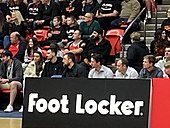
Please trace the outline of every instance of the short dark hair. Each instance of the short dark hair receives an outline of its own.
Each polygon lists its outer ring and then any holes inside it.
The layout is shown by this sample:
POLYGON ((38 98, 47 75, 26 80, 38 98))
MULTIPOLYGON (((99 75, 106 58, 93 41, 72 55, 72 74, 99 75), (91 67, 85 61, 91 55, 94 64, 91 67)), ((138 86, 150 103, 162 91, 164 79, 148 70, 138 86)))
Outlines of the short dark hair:
POLYGON ((100 54, 98 53, 94 53, 91 55, 91 59, 92 58, 98 63, 99 61, 101 65, 102 64, 103 58, 104 57, 100 54))
POLYGON ((143 59, 148 59, 149 63, 153 63, 153 66, 155 64, 156 60, 155 56, 153 55, 147 55, 143 57, 145 58, 143 59))
POLYGON ((126 65, 127 68, 129 66, 129 62, 128 62, 127 58, 123 57, 119 59, 118 58, 118 62, 120 59, 122 63, 122 65, 126 65))
POLYGON ((3 56, 3 55, 8 57, 9 55, 11 59, 13 55, 12 56, 12 52, 6 49, 2 51, 1 55, 3 56))
POLYGON ((68 58, 72 59, 73 62, 75 62, 75 55, 71 52, 67 52, 69 53, 64 54, 64 56, 67 55, 68 57, 68 58))

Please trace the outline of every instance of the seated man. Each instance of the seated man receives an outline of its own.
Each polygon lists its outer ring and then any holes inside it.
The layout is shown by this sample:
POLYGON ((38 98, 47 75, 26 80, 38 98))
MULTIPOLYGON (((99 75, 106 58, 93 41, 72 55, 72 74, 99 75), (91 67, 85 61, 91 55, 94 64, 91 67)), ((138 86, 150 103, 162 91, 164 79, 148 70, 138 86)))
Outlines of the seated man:
POLYGON ((170 78, 170 61, 169 61, 165 63, 164 65, 165 71, 164 69, 165 74, 164 78, 170 78))
MULTIPOLYGON (((111 22, 111 27, 113 28, 120 27, 120 25, 124 23, 125 24, 130 24, 140 11, 140 2, 139 4, 138 0, 123 0, 121 4, 122 5, 122 9, 120 14, 120 18, 116 19, 111 22)), ((138 21, 134 22, 132 28, 133 26, 133 29, 136 27, 138 22, 136 22, 138 21)))
POLYGON ((88 76, 88 78, 113 78, 113 73, 111 69, 103 65, 102 64, 102 55, 95 53, 91 56, 91 64, 92 68, 89 73, 88 76))
POLYGON ((22 62, 24 62, 25 51, 27 46, 26 47, 26 42, 20 38, 20 34, 17 32, 12 32, 10 35, 10 43, 11 43, 9 47, 9 51, 11 51, 13 55, 13 57, 14 57, 21 61, 22 62))
POLYGON ((5 110, 3 111, 8 112, 12 112, 13 110, 13 105, 15 98, 17 94, 17 91, 21 89, 22 88, 23 72, 22 65, 20 61, 16 59, 12 58, 12 53, 8 50, 4 50, 2 53, 2 60, 3 64, 0 66, 4 66, 0 68, 3 71, 0 71, 0 78, 1 76, 0 83, 0 89, 10 89, 10 99, 9 104, 5 110))
POLYGON ((143 63, 143 67, 140 72, 139 74, 139 78, 163 78, 163 71, 159 68, 154 66, 155 62, 156 61, 155 56, 151 55, 146 55, 145 57, 144 55, 143 63))
POLYGON ((168 33, 170 30, 170 9, 168 9, 167 12, 167 19, 163 20, 162 25, 161 23, 161 27, 162 29, 167 31, 168 33))
POLYGON ((87 44, 86 49, 85 47, 84 51, 82 55, 82 58, 85 63, 88 63, 88 61, 93 53, 97 53, 102 55, 103 57, 103 63, 104 65, 107 64, 108 60, 109 55, 110 57, 111 46, 110 42, 103 37, 103 31, 100 27, 100 29, 95 31, 91 34, 91 38, 89 42, 87 44))
POLYGON ((134 68, 130 67, 129 68, 128 61, 126 58, 120 58, 117 62, 116 66, 117 68, 115 75, 114 79, 115 78, 121 78, 130 79, 134 79, 138 78, 138 73, 134 68))
POLYGON ((90 36, 93 32, 94 31, 99 29, 100 27, 100 25, 98 21, 94 20, 93 21, 94 15, 95 14, 90 13, 86 13, 84 17, 84 20, 81 22, 79 27, 82 33, 82 38, 83 40, 87 40, 91 37, 90 36))
POLYGON ((75 61, 75 57, 73 53, 66 53, 63 58, 63 65, 65 66, 62 76, 65 77, 87 77, 87 73, 85 67, 84 67, 81 65, 76 63, 75 61))

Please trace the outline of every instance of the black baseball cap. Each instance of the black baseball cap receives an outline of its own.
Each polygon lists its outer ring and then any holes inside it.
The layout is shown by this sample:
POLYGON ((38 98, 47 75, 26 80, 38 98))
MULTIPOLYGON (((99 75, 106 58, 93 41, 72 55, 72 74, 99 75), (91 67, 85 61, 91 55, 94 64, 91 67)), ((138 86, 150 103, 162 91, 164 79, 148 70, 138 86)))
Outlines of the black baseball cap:
POLYGON ((5 55, 6 56, 10 56, 12 59, 12 55, 13 56, 11 51, 7 50, 3 50, 1 54, 3 55, 1 56, 5 55))

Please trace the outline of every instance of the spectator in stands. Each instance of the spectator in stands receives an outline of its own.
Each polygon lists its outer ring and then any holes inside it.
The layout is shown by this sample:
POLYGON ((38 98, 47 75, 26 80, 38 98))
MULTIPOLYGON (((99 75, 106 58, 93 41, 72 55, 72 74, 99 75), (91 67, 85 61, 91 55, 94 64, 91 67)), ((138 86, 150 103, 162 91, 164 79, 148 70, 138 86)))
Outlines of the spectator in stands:
POLYGON ((146 55, 145 57, 144 55, 143 63, 143 67, 140 72, 139 75, 140 78, 163 78, 163 71, 159 68, 154 66, 155 64, 155 60, 156 62, 155 56, 151 55, 146 55))
POLYGON ((2 11, 0 9, 0 18, 1 16, 0 21, 0 46, 3 46, 3 40, 4 36, 3 31, 4 22, 5 22, 4 16, 2 11))
POLYGON ((13 59, 12 54, 9 50, 4 50, 2 53, 2 62, 4 63, 3 67, 4 65, 4 70, 2 71, 0 71, 1 75, 0 76, 1 76, 0 83, 0 89, 10 89, 10 99, 9 103, 7 107, 4 111, 7 112, 12 112, 13 110, 13 105, 15 98, 17 94, 17 91, 21 89, 22 87, 23 73, 22 66, 20 61, 16 59, 13 59))
POLYGON ((82 65, 76 63, 75 61, 75 57, 73 53, 66 53, 63 58, 63 63, 65 67, 62 75, 64 77, 87 77, 87 73, 85 69, 82 65))
POLYGON ((99 29, 100 27, 100 26, 99 22, 93 19, 94 18, 94 14, 92 13, 87 12, 84 17, 84 20, 81 22, 79 27, 82 33, 82 38, 83 40, 87 40, 91 37, 90 36, 93 32, 94 31, 99 29))
POLYGON ((33 0, 32 3, 29 4, 27 8, 26 20, 30 22, 34 21, 37 15, 38 15, 39 9, 38 7, 40 3, 40 0, 33 0))
POLYGON ((75 59, 77 62, 81 60, 81 52, 82 54, 84 47, 85 49, 86 43, 82 40, 81 39, 81 31, 77 29, 74 33, 73 36, 74 41, 70 42, 69 43, 68 47, 64 50, 64 53, 66 53, 70 52, 74 54, 75 55, 75 59))
POLYGON ((92 69, 90 71, 88 75, 88 78, 113 78, 113 73, 111 69, 103 65, 102 66, 102 62, 103 58, 102 60, 102 55, 95 53, 91 56, 91 65, 92 69))
POLYGON ((60 16, 61 12, 58 4, 52 0, 42 0, 40 4, 38 6, 38 14, 35 18, 34 27, 35 30, 37 27, 41 27, 45 25, 50 26, 50 20, 51 22, 55 15, 56 16, 60 16))
POLYGON ((0 0, 0 10, 2 11, 3 15, 3 17, 6 17, 8 8, 7 0, 6 3, 4 0, 0 0))
POLYGON ((47 51, 47 55, 46 53, 47 60, 48 60, 50 61, 46 62, 42 73, 41 77, 52 77, 56 75, 62 75, 63 69, 62 59, 61 57, 57 57, 57 53, 59 49, 55 47, 50 47, 47 51))
POLYGON ((33 22, 38 14, 39 10, 38 5, 39 7, 40 1, 41 0, 33 0, 32 3, 29 4, 27 8, 26 20, 28 24, 29 27, 33 29, 33 22))
POLYGON ((25 50, 24 63, 22 65, 24 69, 33 59, 35 50, 36 51, 38 51, 42 53, 42 51, 40 47, 39 46, 37 39, 35 37, 31 37, 33 38, 30 38, 27 45, 27 49, 25 50))
POLYGON ((53 19, 52 29, 48 32, 46 42, 45 40, 46 43, 44 44, 49 45, 49 41, 50 43, 51 41, 52 40, 59 44, 61 43, 62 45, 62 41, 65 39, 68 39, 66 37, 66 33, 65 29, 61 26, 61 21, 62 23, 61 18, 60 16, 55 16, 53 19))
POLYGON ((162 56, 163 57, 164 56, 164 52, 166 44, 167 35, 165 30, 159 29, 155 32, 154 39, 151 43, 150 48, 150 50, 151 54, 155 56, 162 56))
MULTIPOLYGON (((140 2, 139 4, 138 0, 123 0, 121 3, 122 9, 120 14, 120 18, 116 19, 111 22, 111 27, 114 28, 120 27, 122 24, 126 24, 127 25, 131 23, 136 17, 140 11, 140 2)), ((135 21, 132 26, 133 31, 138 27, 139 19, 135 21)))
POLYGON ((149 54, 149 50, 145 43, 145 42, 140 40, 140 33, 136 32, 133 32, 130 37, 131 37, 131 43, 132 43, 130 47, 128 48, 127 53, 128 66, 133 67, 137 72, 141 72, 139 71, 141 70, 143 66, 142 65, 143 61, 143 57, 148 54, 149 54))
POLYGON ((163 59, 159 60, 155 65, 155 66, 160 68, 160 69, 164 71, 164 64, 169 61, 170 61, 170 46, 168 46, 165 48, 164 55, 163 59))
POLYGON ((77 20, 79 16, 82 15, 82 4, 81 0, 68 0, 70 1, 66 1, 63 5, 62 12, 62 18, 63 22, 66 21, 67 17, 74 16, 77 20))
POLYGON ((87 12, 92 13, 95 15, 100 5, 99 4, 97 0, 87 0, 84 6, 83 10, 82 15, 85 15, 87 12))
POLYGON ((82 60, 83 58, 84 62, 88 64, 92 54, 95 53, 101 54, 103 57, 103 63, 104 65, 107 64, 108 58, 110 54, 111 49, 111 45, 110 42, 103 37, 103 31, 100 27, 100 29, 95 31, 91 34, 91 38, 89 42, 87 44, 86 49, 85 47, 84 51, 82 55, 82 60))
POLYGON ((22 62, 24 62, 24 58, 26 47, 26 42, 25 41, 21 39, 20 34, 18 32, 14 32, 10 34, 10 43, 11 43, 8 49, 12 52, 13 56, 14 57, 21 61, 22 62))
POLYGON ((162 25, 161 23, 161 27, 163 30, 170 31, 170 9, 168 9, 167 12, 167 19, 163 20, 162 25))
POLYGON ((43 70, 44 64, 42 53, 38 51, 34 51, 33 60, 29 63, 24 72, 24 78, 27 77, 40 77, 43 70))
POLYGON ((67 17, 66 23, 67 21, 66 33, 67 37, 67 41, 65 41, 66 44, 71 41, 73 41, 73 34, 75 31, 75 29, 76 31, 79 27, 74 16, 69 16, 71 17, 67 17))
POLYGON ((118 18, 119 15, 121 10, 121 4, 120 0, 102 0, 102 3, 101 1, 100 6, 96 13, 96 17, 98 20, 100 24, 101 28, 103 28, 106 32, 110 27, 110 25, 111 21, 116 20, 114 19, 118 18))
POLYGON ((18 10, 16 10, 12 12, 12 15, 10 19, 10 22, 7 22, 5 25, 4 29, 4 33, 5 37, 4 36, 4 41, 3 46, 4 44, 4 49, 7 49, 9 47, 10 43, 9 35, 13 32, 16 31, 19 33, 20 33, 22 39, 26 36, 25 34, 26 28, 27 30, 27 25, 24 20, 21 14, 18 10))
POLYGON ((15 12, 15 10, 20 12, 24 19, 25 19, 25 17, 27 13, 27 7, 25 3, 23 3, 23 0, 9 0, 9 3, 7 13, 6 19, 9 20, 7 19, 11 18, 11 15, 10 15, 14 10, 15 12))
MULTIPOLYGON (((25 82, 25 78, 28 77, 41 77, 41 74, 44 67, 44 63, 42 53, 38 51, 35 51, 33 56, 33 60, 29 63, 24 72, 24 76, 23 87, 23 95, 24 97, 25 82)), ((23 112, 23 105, 22 105, 19 111, 19 112, 23 112)))
POLYGON ((125 58, 121 58, 117 61, 116 65, 117 69, 115 73, 115 77, 113 78, 121 78, 130 79, 134 79, 138 78, 139 74, 138 76, 138 72, 134 69, 135 68, 129 67, 128 60, 125 58))
POLYGON ((164 71, 166 75, 165 74, 164 78, 170 78, 170 61, 169 61, 165 63, 164 66, 165 70, 164 71))

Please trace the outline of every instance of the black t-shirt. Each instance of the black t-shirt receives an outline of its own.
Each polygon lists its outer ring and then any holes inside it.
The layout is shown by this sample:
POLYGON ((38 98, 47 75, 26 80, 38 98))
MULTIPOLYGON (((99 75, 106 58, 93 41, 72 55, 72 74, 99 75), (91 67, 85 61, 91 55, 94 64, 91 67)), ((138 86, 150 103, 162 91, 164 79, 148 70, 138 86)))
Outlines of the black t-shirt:
POLYGON ((99 9, 102 14, 106 14, 111 13, 115 10, 119 12, 120 14, 121 10, 121 2, 118 0, 103 0, 100 5, 100 9, 99 9))

